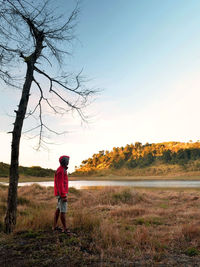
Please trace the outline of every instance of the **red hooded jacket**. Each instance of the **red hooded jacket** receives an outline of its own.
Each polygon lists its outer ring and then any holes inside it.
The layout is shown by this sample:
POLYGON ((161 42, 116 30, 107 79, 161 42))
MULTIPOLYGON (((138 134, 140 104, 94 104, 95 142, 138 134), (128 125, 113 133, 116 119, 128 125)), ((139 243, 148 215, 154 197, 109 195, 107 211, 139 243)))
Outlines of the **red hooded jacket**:
MULTIPOLYGON (((68 192, 68 177, 67 172, 63 166, 60 166, 57 170, 55 174, 54 181, 54 195, 57 196, 65 197, 68 192)), ((63 157, 67 157, 70 158, 67 156, 61 156, 59 160, 60 162, 63 157)))

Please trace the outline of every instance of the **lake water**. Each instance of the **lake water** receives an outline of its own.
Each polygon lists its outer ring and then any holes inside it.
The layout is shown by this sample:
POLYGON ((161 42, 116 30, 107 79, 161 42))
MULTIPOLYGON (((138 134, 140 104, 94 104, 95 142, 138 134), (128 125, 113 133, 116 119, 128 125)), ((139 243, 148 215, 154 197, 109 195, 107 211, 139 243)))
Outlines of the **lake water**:
MULTIPOLYGON (((143 181, 93 181, 82 180, 78 181, 69 181, 69 187, 73 187, 77 189, 82 189, 90 187, 107 186, 121 186, 142 187, 152 187, 157 188, 161 187, 172 188, 200 188, 200 181, 181 181, 175 180, 171 181, 167 180, 157 181, 159 180, 143 181)), ((44 182, 31 182, 19 183, 18 185, 20 186, 31 185, 35 183, 40 185, 43 186, 54 186, 54 182, 52 181, 48 181, 44 182)), ((8 184, 6 183, 1 183, 4 184, 8 184)))

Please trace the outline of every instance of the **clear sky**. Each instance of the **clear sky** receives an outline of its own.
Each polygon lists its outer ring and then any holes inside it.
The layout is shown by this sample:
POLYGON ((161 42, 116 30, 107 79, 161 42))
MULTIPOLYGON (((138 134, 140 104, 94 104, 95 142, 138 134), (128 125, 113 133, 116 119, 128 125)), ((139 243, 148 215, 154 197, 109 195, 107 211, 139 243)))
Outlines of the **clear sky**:
MULTIPOLYGON (((66 64, 73 70, 79 70, 83 67, 85 76, 90 78, 89 85, 103 90, 87 111, 91 118, 89 125, 81 125, 80 119, 74 119, 68 115, 65 119, 53 118, 53 123, 58 129, 70 131, 63 136, 51 136, 51 141, 58 145, 49 145, 49 151, 33 151, 34 140, 21 139, 20 164, 26 166, 32 166, 39 165, 43 167, 56 168, 58 164, 58 157, 63 154, 71 156, 71 164, 70 171, 72 171, 75 165, 80 165, 82 160, 86 159, 101 150, 110 150, 115 146, 122 146, 139 141, 143 143, 170 141, 195 141, 200 139, 200 125, 199 121, 200 107, 199 103, 200 93, 200 0, 170 0, 166 1, 154 0, 83 0, 76 30, 77 38, 73 48, 73 55, 66 64)), ((1 105, 0 114, 1 122, 0 131, 0 160, 9 164, 10 156, 10 135, 5 133, 12 129, 13 118, 7 115, 13 115, 13 110, 16 109, 19 93, 12 90, 0 89, 1 96, 0 101, 1 105)), ((72 8, 74 1, 56 1, 63 12, 72 8)))

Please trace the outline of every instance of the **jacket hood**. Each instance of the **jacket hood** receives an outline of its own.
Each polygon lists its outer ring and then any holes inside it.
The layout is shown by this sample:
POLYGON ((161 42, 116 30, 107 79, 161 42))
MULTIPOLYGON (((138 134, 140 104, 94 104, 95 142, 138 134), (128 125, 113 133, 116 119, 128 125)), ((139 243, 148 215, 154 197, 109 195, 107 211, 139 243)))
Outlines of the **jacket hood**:
POLYGON ((59 162, 61 163, 62 159, 66 157, 67 158, 69 159, 71 157, 64 155, 59 158, 59 162))

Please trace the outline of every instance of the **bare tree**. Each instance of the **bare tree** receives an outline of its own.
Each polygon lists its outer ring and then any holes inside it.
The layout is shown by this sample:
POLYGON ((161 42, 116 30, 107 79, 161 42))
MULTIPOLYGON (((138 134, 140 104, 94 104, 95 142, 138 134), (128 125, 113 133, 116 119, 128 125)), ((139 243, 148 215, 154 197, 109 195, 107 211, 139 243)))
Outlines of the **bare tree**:
POLYGON ((17 110, 15 110, 16 115, 13 130, 9 133, 12 133, 11 156, 7 209, 5 219, 5 230, 8 234, 13 230, 13 226, 16 224, 17 198, 19 154, 19 148, 23 124, 26 117, 33 116, 38 116, 38 124, 27 131, 34 131, 38 130, 38 146, 40 147, 45 143, 44 130, 59 134, 56 130, 52 129, 46 125, 43 119, 43 105, 47 105, 55 114, 62 114, 74 109, 81 117, 84 121, 85 117, 82 110, 88 102, 89 96, 93 94, 95 90, 89 90, 83 86, 81 72, 75 75, 63 72, 63 65, 65 68, 65 57, 70 54, 68 50, 74 35, 74 28, 76 24, 78 12, 78 4, 73 10, 66 19, 67 16, 57 15, 49 0, 37 0, 33 1, 25 0, 0 0, 1 11, 0 12, 0 77, 8 86, 17 88, 21 90, 21 98, 17 110), (27 108, 30 96, 37 87, 39 94, 38 101, 32 109, 27 112, 27 108), (59 104, 52 103, 52 98, 48 95, 53 95, 58 98, 59 104), (25 78, 20 77, 19 68, 25 70, 25 78), (59 75, 51 74, 58 71, 59 75))

